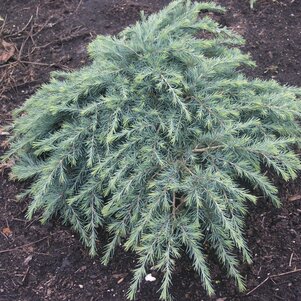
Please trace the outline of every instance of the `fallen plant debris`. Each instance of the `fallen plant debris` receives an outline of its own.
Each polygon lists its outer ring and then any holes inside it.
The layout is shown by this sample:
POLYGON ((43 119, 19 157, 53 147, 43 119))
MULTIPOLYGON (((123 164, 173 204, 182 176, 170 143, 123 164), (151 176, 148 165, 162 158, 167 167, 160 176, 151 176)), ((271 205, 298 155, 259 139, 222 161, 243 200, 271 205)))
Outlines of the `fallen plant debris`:
POLYGON ((301 194, 296 194, 298 195, 293 195, 288 197, 288 201, 292 202, 295 201, 301 200, 301 194))
POLYGON ((0 254, 6 253, 13 252, 20 249, 32 246, 33 245, 45 240, 51 236, 51 235, 44 237, 36 241, 32 242, 19 246, 15 247, 10 249, 0 250, 0 254))
POLYGON ((0 65, 5 63, 7 62, 14 56, 15 52, 15 46, 13 43, 9 43, 2 39, 0 39, 0 65))
POLYGON ((7 237, 11 237, 13 233, 11 229, 8 227, 6 227, 2 229, 2 234, 3 234, 7 237))
POLYGON ((295 268, 294 270, 277 274, 271 275, 270 275, 267 277, 259 284, 254 288, 247 293, 246 296, 250 295, 252 293, 262 286, 263 285, 269 280, 273 280, 271 279, 281 277, 289 275, 296 273, 300 273, 301 271, 301 269, 299 269, 295 268))
POLYGON ((33 258, 33 256, 31 253, 30 255, 26 257, 23 263, 24 265, 28 265, 33 258))
POLYGON ((40 11, 37 7, 35 14, 31 16, 23 27, 19 29, 6 30, 6 17, 3 21, 0 31, 0 80, 1 84, 0 91, 0 96, 6 99, 8 93, 21 87, 32 85, 32 90, 37 84, 41 83, 42 79, 35 79, 36 68, 43 67, 48 71, 54 68, 68 71, 70 68, 65 65, 64 57, 58 57, 57 61, 50 64, 42 61, 38 61, 37 57, 43 48, 52 47, 63 44, 78 38, 92 35, 80 26, 76 26, 70 29, 66 28, 66 32, 61 36, 55 36, 51 39, 47 39, 47 43, 44 43, 44 36, 46 32, 63 22, 65 18, 64 14, 60 15, 51 15, 42 23, 39 22, 40 11), (14 42, 6 42, 11 39, 14 42))

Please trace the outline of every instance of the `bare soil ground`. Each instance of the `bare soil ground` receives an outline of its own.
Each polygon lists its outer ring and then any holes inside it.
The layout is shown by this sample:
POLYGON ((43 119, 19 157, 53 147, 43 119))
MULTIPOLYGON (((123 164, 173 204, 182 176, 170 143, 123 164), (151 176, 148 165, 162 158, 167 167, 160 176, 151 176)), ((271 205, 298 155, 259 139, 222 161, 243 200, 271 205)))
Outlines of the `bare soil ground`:
MULTIPOLYGON (((168 0, 30 0, 26 1, 14 0, 0 0, 0 16, 5 20, 0 22, 0 47, 3 40, 14 47, 8 60, 0 65, 0 129, 11 122, 11 111, 25 101, 40 85, 48 80, 50 72, 54 70, 73 70, 89 63, 85 46, 98 34, 115 34, 138 19, 140 9, 148 14, 158 10, 171 1, 168 0)), ((77 301, 122 301, 126 300, 125 294, 131 278, 131 271, 136 257, 119 249, 111 264, 107 267, 101 266, 99 258, 90 258, 87 251, 80 243, 77 236, 71 230, 60 225, 59 220, 42 226, 37 219, 30 221, 25 220, 26 202, 20 203, 16 202, 16 195, 26 184, 15 183, 9 180, 7 168, 0 175, 0 301, 72 300, 77 301)), ((200 279, 191 269, 186 258, 181 259, 174 274, 172 291, 176 301, 191 300, 224 300, 271 301, 277 300, 294 301, 301 300, 301 177, 293 183, 278 182, 283 203, 282 209, 275 209, 265 199, 260 199, 257 206, 251 206, 246 229, 248 241, 254 257, 254 264, 250 266, 242 265, 241 270, 246 277, 248 291, 240 294, 232 281, 228 280, 224 273, 212 259, 212 275, 216 288, 216 297, 208 298, 201 286, 200 279)), ((250 10, 248 0, 217 0, 229 10, 225 15, 215 17, 223 24, 242 34, 247 41, 243 51, 250 52, 257 64, 257 69, 245 71, 250 77, 273 78, 284 84, 301 86, 301 0, 258 0, 254 10, 250 10)), ((151 283, 144 283, 136 300, 143 301, 158 300, 159 281, 151 283)), ((0 155, 4 152, 6 135, 0 134, 0 155)), ((105 233, 99 240, 104 241, 105 233)))

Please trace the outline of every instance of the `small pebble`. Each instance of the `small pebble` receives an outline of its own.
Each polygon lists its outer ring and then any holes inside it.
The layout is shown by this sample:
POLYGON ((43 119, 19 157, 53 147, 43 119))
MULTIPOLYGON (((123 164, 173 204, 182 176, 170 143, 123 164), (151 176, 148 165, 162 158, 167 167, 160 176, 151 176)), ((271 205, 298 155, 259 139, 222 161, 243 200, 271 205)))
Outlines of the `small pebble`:
POLYGON ((153 274, 149 274, 145 276, 145 280, 151 282, 155 281, 157 279, 151 275, 153 274))

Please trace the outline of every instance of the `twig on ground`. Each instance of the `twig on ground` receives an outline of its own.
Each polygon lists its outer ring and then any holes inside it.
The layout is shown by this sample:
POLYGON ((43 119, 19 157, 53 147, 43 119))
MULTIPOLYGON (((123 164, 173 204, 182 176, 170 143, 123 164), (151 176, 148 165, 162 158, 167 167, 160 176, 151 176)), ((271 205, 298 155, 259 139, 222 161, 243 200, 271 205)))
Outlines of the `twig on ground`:
MULTIPOLYGON (((61 22, 65 19, 64 17, 60 18, 55 22, 53 23, 49 23, 50 20, 56 17, 53 15, 51 15, 46 21, 43 25, 42 24, 40 29, 39 29, 32 35, 33 37, 37 35, 43 30, 47 27, 53 28, 56 25, 61 22)), ((39 24, 38 26, 40 26, 39 24)))
POLYGON ((37 65, 44 66, 51 66, 49 67, 56 65, 54 64, 50 64, 38 62, 25 61, 21 60, 23 61, 20 61, 20 63, 27 64, 37 65))
POLYGON ((34 252, 34 254, 46 256, 55 257, 54 255, 47 253, 38 252, 34 252))
POLYGON ((254 292, 255 291, 265 283, 269 280, 273 278, 275 278, 288 275, 291 274, 299 272, 301 272, 301 269, 294 269, 294 270, 282 273, 271 275, 266 278, 258 285, 250 291, 247 294, 246 292, 246 296, 247 296, 254 292))
MULTIPOLYGON (((11 87, 6 90, 9 91, 13 89, 21 87, 25 85, 29 85, 28 86, 33 84, 34 83, 40 84, 39 83, 39 81, 38 80, 35 80, 31 81, 27 81, 20 83, 15 84, 11 87)), ((12 120, 11 118, 10 121, 12 120)))
POLYGON ((29 222, 25 227, 25 229, 28 229, 30 226, 41 218, 41 215, 38 216, 30 221, 29 222))
POLYGON ((18 62, 22 59, 21 58, 23 51, 25 45, 29 38, 29 36, 27 36, 23 41, 20 48, 18 52, 18 56, 17 60, 18 62))
POLYGON ((33 16, 32 14, 29 20, 23 28, 15 33, 10 34, 9 38, 10 37, 12 37, 17 36, 23 32, 30 24, 33 18, 33 16))
POLYGON ((84 36, 91 34, 90 33, 86 31, 80 31, 78 27, 76 27, 76 32, 75 30, 72 34, 72 29, 66 36, 62 37, 59 38, 51 41, 43 45, 39 46, 34 46, 31 52, 32 54, 35 50, 40 49, 42 49, 54 44, 66 42, 72 40, 72 39, 84 36))
POLYGON ((14 61, 16 62, 7 63, 7 64, 0 65, 0 68, 3 68, 15 65, 19 62, 14 61))
POLYGON ((77 12, 82 3, 82 0, 80 0, 74 12, 75 14, 77 12))
POLYGON ((293 251, 290 257, 289 263, 289 267, 291 267, 293 256, 294 254, 293 251))
POLYGON ((30 267, 29 265, 22 279, 22 285, 24 283, 28 275, 30 268, 30 267))
POLYGON ((36 241, 26 244, 13 248, 10 249, 0 250, 0 254, 11 252, 21 249, 25 247, 27 247, 33 245, 42 241, 50 237, 51 236, 48 236, 44 237, 36 241))

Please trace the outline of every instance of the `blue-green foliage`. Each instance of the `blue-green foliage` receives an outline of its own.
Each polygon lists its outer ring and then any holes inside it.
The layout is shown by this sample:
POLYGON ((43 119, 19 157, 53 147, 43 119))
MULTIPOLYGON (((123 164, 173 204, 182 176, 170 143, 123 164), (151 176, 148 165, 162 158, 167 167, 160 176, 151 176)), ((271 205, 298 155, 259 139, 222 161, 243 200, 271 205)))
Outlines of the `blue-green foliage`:
POLYGON ((214 294, 204 244, 208 244, 240 289, 244 289, 244 281, 238 270, 239 260, 235 254, 236 248, 241 252, 243 260, 250 263, 251 257, 243 235, 244 217, 247 211, 247 201, 256 202, 255 191, 279 206, 277 190, 262 168, 268 168, 286 180, 294 178, 301 165, 292 148, 300 139, 300 128, 297 122, 301 111, 298 89, 281 86, 273 81, 249 80, 237 69, 242 66, 254 66, 253 62, 235 46, 243 45, 243 39, 228 29, 221 27, 208 16, 199 19, 199 11, 223 12, 223 9, 211 3, 194 3, 182 0, 173 2, 161 12, 150 16, 123 31, 117 37, 99 36, 88 48, 93 61, 91 65, 73 73, 53 73, 50 83, 42 86, 15 114, 12 144, 8 157, 12 156, 17 160, 12 172, 18 180, 31 179, 32 183, 26 194, 32 199, 27 215, 30 219, 36 211, 41 212, 43 223, 56 215, 76 230, 92 255, 97 253, 97 232, 102 225, 108 230, 111 238, 104 250, 103 263, 107 264, 119 244, 136 253, 139 259, 128 295, 132 300, 150 266, 163 272, 160 299, 170 299, 169 288, 176 261, 184 251, 188 254, 208 294, 214 294))

